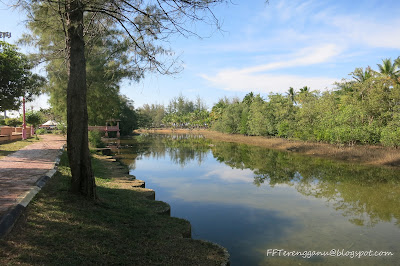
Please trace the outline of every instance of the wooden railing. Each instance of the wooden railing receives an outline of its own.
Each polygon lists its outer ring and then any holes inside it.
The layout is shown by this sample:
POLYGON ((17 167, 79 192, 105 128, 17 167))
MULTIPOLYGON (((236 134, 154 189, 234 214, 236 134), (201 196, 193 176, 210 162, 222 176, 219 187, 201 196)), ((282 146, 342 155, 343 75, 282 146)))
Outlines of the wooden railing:
MULTIPOLYGON (((3 142, 17 140, 21 140, 22 138, 22 127, 11 127, 5 126, 0 128, 0 142, 3 142)), ((26 127, 26 137, 29 138, 31 137, 31 127, 26 127)))
POLYGON ((117 126, 88 126, 88 129, 89 131, 93 130, 104 131, 113 132, 117 132, 119 131, 119 127, 117 126))

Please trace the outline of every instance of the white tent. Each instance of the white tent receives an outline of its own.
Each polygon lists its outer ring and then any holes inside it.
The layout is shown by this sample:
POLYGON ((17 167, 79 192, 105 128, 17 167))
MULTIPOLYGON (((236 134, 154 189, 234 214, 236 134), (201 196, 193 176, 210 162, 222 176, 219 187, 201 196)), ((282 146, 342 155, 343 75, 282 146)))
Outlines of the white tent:
POLYGON ((43 127, 48 127, 50 128, 55 127, 59 124, 57 122, 53 120, 50 120, 45 123, 40 126, 43 127))
POLYGON ((56 126, 59 124, 57 122, 53 120, 50 120, 48 121, 42 125, 46 126, 56 126))

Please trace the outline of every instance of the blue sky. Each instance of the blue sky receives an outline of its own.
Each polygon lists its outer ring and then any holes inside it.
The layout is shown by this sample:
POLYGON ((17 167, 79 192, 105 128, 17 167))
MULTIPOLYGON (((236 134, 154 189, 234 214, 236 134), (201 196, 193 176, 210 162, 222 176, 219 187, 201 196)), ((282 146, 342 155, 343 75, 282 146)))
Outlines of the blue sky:
MULTIPOLYGON (((323 90, 331 88, 333 83, 344 78, 357 67, 370 67, 377 69, 376 64, 385 58, 397 58, 400 53, 400 0, 380 0, 326 1, 270 0, 268 5, 264 0, 250 0, 244 1, 232 0, 233 3, 223 4, 214 9, 215 14, 222 24, 222 32, 203 25, 196 25, 197 32, 206 38, 188 38, 173 36, 168 44, 183 63, 184 70, 173 77, 148 73, 145 79, 138 83, 123 82, 121 92, 133 100, 138 108, 145 103, 158 103, 167 105, 170 99, 181 94, 190 99, 200 96, 210 107, 222 97, 242 97, 251 90, 265 97, 270 93, 285 93, 290 86, 296 89, 307 85, 314 90, 323 90)), ((0 3, 0 31, 12 31, 13 37, 8 41, 15 42, 24 30, 23 24, 24 16, 16 11, 5 10, 5 5, 0 3)), ((44 104, 42 100, 35 103, 35 107, 44 104)))

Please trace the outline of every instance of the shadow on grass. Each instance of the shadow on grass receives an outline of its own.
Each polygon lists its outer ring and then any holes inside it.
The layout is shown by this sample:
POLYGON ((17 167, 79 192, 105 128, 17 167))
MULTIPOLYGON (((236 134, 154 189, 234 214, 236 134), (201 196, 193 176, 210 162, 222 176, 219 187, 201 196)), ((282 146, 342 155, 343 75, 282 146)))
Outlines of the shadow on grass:
POLYGON ((6 156, 13 153, 18 150, 23 148, 26 146, 38 141, 34 138, 29 138, 31 139, 23 140, 8 141, 6 142, 0 143, 0 158, 6 156))

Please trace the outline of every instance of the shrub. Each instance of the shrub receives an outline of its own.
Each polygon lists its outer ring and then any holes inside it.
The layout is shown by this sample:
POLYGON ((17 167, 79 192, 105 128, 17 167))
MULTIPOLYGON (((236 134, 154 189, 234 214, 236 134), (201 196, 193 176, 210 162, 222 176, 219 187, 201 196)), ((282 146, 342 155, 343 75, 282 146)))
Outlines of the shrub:
POLYGON ((66 135, 67 133, 67 127, 65 123, 59 123, 57 126, 57 127, 59 130, 61 134, 66 135))
POLYGON ((39 125, 42 124, 43 120, 41 114, 38 112, 28 112, 26 115, 26 123, 29 124, 33 125, 35 128, 39 125))
POLYGON ((36 132, 37 135, 42 135, 47 133, 47 129, 41 128, 39 129, 37 129, 36 132))
POLYGON ((89 131, 89 135, 88 135, 90 146, 97 148, 104 148, 105 146, 104 142, 102 142, 101 137, 102 137, 102 133, 100 131, 94 130, 93 131, 89 131))
POLYGON ((384 128, 381 132, 381 143, 385 146, 400 147, 400 127, 396 127, 392 125, 388 125, 388 126, 384 128))
POLYGON ((7 126, 14 127, 21 126, 22 124, 22 123, 19 119, 15 118, 7 118, 6 120, 5 118, 5 123, 7 126))

